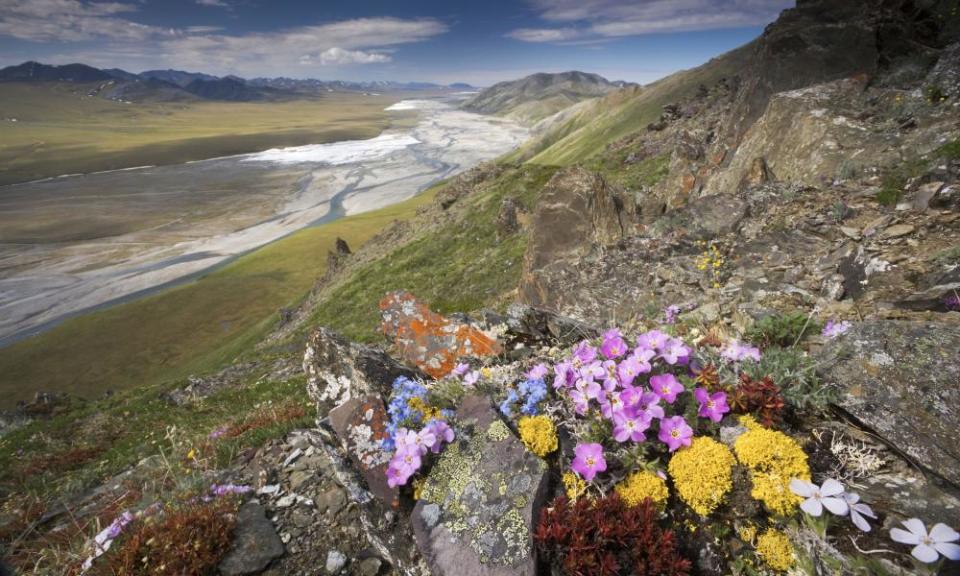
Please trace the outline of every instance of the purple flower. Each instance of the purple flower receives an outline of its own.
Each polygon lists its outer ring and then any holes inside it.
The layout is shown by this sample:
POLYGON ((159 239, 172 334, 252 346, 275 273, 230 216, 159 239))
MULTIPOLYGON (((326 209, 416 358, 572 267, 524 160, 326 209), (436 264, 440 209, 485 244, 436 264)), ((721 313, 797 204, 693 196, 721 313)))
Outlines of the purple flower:
POLYGON ((631 386, 637 375, 639 375, 643 367, 640 360, 635 356, 631 355, 620 362, 619 366, 617 368, 617 373, 621 386, 631 386))
POLYGON ((953 311, 960 311, 960 296, 955 291, 954 293, 946 296, 943 300, 944 305, 948 310, 953 311))
POLYGON ((675 401, 678 394, 684 391, 683 387, 673 374, 661 374, 650 377, 650 383, 651 389, 665 401, 671 404, 675 401))
POLYGON ((681 415, 668 418, 661 419, 658 439, 666 444, 672 453, 682 446, 690 446, 692 441, 693 431, 687 424, 681 415))
POLYGON ((675 338, 670 338, 665 344, 661 351, 661 356, 668 364, 673 365, 678 363, 682 364, 686 364, 691 353, 691 349, 685 345, 681 339, 675 338))
POLYGON ((758 348, 747 345, 741 345, 738 341, 734 340, 721 350, 721 356, 726 359, 733 362, 738 362, 748 358, 758 362, 760 361, 760 352, 758 348))
POLYGON ((544 379, 548 372, 548 369, 546 365, 542 363, 539 363, 531 368, 526 374, 526 378, 533 380, 540 380, 544 379))
POLYGON ((419 452, 419 439, 416 432, 405 428, 400 428, 395 435, 395 443, 397 452, 409 449, 415 449, 419 452))
POLYGON ((580 378, 575 384, 575 390, 583 392, 587 399, 598 399, 602 391, 600 384, 591 380, 587 380, 580 378))
POLYGON ((682 311, 680 307, 676 305, 671 305, 666 307, 664 311, 666 324, 675 324, 678 314, 682 311))
POLYGON ((451 372, 451 374, 458 377, 462 376, 470 370, 470 365, 467 363, 460 363, 455 366, 451 372))
POLYGON ((618 331, 613 330, 606 333, 600 348, 603 355, 608 359, 615 359, 624 355, 628 351, 628 346, 618 331))
POLYGON ((576 378, 576 373, 571 362, 562 362, 554 365, 554 372, 555 376, 553 386, 556 389, 570 387, 574 382, 576 378))
POLYGON ((586 393, 579 389, 575 388, 569 392, 569 396, 574 405, 575 411, 579 414, 585 414, 589 408, 589 399, 586 394, 586 393))
POLYGON ((573 470, 587 481, 592 481, 598 472, 602 472, 606 470, 606 462, 604 458, 603 449, 599 443, 578 444, 575 449, 575 457, 571 466, 573 470))
POLYGON ((849 510, 848 502, 843 498, 844 486, 834 479, 827 479, 820 488, 814 483, 795 478, 790 480, 789 487, 793 493, 806 499, 800 506, 803 511, 812 516, 817 517, 821 516, 824 508, 836 515, 841 516, 846 515, 849 510))
POLYGON ((707 418, 714 422, 720 422, 724 414, 730 411, 725 393, 721 391, 711 395, 705 388, 698 388, 694 391, 694 395, 700 405, 698 414, 700 417, 707 418))
POLYGON ((639 348, 650 350, 660 350, 666 343, 670 336, 657 330, 652 330, 640 335, 637 339, 637 344, 639 348))
POLYGON ((665 415, 663 407, 659 405, 661 398, 659 395, 653 392, 643 392, 638 403, 636 405, 636 410, 639 412, 646 413, 651 419, 653 418, 662 419, 665 415))
POLYGON ((603 417, 609 419, 613 418, 616 413, 623 411, 625 407, 622 398, 622 392, 620 393, 612 392, 614 393, 605 394, 603 398, 600 402, 601 413, 603 417))
POLYGON ((918 560, 925 563, 931 563, 936 562, 941 554, 952 561, 960 560, 960 545, 952 543, 960 539, 960 534, 948 526, 942 523, 935 524, 928 534, 923 522, 915 517, 902 522, 907 529, 906 531, 898 528, 891 529, 890 534, 891 539, 899 543, 914 545, 911 554, 918 560))
POLYGON ((429 429, 436 439, 435 443, 430 447, 433 453, 439 453, 444 443, 448 444, 454 441, 455 435, 453 429, 445 421, 438 419, 433 419, 427 425, 425 430, 429 429))
POLYGON ((613 414, 613 419, 614 425, 613 432, 613 436, 616 441, 622 443, 627 441, 640 442, 645 440, 644 432, 650 427, 650 419, 644 414, 631 415, 623 411, 613 414))
POLYGON ((596 357, 596 349, 587 341, 582 341, 574 347, 572 358, 573 365, 576 369, 583 365, 588 364, 594 361, 596 357))
POLYGON ((846 492, 840 496, 845 500, 849 507, 849 512, 851 520, 862 532, 871 532, 871 527, 864 516, 874 519, 878 518, 869 506, 861 502, 858 493, 846 492))
POLYGON ((134 516, 130 511, 125 511, 112 522, 104 532, 106 539, 112 540, 117 538, 128 524, 133 521, 134 516))
POLYGON ((822 336, 828 339, 834 339, 847 332, 852 326, 851 322, 843 321, 835 323, 833 320, 828 320, 822 331, 822 336))
POLYGON ((425 426, 417 435, 417 445, 421 454, 424 454, 438 444, 438 440, 433 430, 430 426, 425 426))
POLYGON ((469 387, 473 387, 479 380, 481 375, 479 371, 474 370, 467 373, 464 377, 463 382, 465 386, 469 387))
POLYGON ((391 461, 390 466, 395 467, 403 479, 401 483, 405 484, 407 479, 412 475, 420 468, 422 463, 421 454, 416 448, 405 448, 397 451, 391 461))
POLYGON ((213 440, 218 439, 225 435, 228 430, 228 426, 220 426, 214 430, 209 433, 208 439, 213 440))
POLYGON ((221 485, 215 483, 211 485, 210 491, 214 496, 236 495, 245 494, 253 490, 251 487, 244 485, 227 484, 221 485))

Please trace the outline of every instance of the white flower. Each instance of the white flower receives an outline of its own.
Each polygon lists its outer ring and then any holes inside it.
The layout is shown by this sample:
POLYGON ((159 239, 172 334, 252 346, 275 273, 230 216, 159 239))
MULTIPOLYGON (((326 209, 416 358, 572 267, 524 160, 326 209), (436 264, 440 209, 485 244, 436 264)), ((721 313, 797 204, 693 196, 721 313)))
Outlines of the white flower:
POLYGON ((936 562, 941 554, 951 560, 960 560, 960 545, 951 543, 960 539, 960 535, 956 531, 942 523, 935 524, 928 534, 923 522, 915 517, 902 522, 908 531, 897 528, 891 529, 890 534, 891 539, 899 543, 915 545, 911 553, 918 560, 925 563, 931 563, 936 562))
POLYGON ((861 502, 858 493, 843 493, 841 496, 849 506, 849 512, 851 520, 862 532, 870 532, 871 528, 864 516, 874 519, 878 518, 869 506, 861 502))
POLYGON ((825 506, 831 513, 840 516, 846 515, 849 510, 848 504, 842 497, 844 490, 843 485, 833 479, 829 479, 824 482, 822 488, 810 482, 794 478, 790 482, 790 488, 792 492, 807 499, 799 506, 803 511, 815 517, 819 517, 822 513, 825 506))

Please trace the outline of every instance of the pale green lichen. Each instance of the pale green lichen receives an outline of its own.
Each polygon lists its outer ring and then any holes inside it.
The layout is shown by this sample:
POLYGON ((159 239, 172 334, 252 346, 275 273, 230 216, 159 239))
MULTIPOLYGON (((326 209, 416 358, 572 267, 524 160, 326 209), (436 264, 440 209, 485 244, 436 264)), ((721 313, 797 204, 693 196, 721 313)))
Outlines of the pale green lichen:
POLYGON ((509 428, 500 420, 496 420, 489 425, 487 431, 487 437, 491 440, 495 442, 503 441, 511 435, 509 428))

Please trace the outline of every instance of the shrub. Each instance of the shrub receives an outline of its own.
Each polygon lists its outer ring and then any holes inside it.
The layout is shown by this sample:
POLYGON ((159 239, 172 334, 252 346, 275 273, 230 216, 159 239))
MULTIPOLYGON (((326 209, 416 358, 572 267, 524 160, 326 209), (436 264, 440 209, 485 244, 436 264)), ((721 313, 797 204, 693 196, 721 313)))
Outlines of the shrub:
POLYGON ((663 529, 656 523, 657 511, 652 502, 647 500, 637 506, 630 506, 615 493, 600 499, 582 498, 572 504, 562 495, 542 511, 534 537, 543 551, 559 563, 563 573, 572 576, 600 575, 607 576, 632 574, 638 576, 676 576, 689 574, 691 563, 679 555, 676 539, 672 531, 663 529))
POLYGON ((816 366, 813 360, 801 350, 794 348, 773 348, 766 349, 759 363, 745 363, 741 368, 753 380, 769 377, 779 386, 786 403, 794 409, 803 412, 809 411, 820 412, 826 410, 829 405, 838 399, 838 391, 833 387, 824 385, 816 373, 816 366))
POLYGON ((818 331, 820 327, 803 312, 797 311, 792 313, 782 314, 773 314, 756 321, 746 335, 748 340, 764 347, 772 346, 789 347, 800 341, 805 337, 818 331))
POLYGON ((708 437, 698 437, 693 439, 690 446, 677 452, 669 462, 668 470, 680 498, 699 515, 706 516, 715 510, 732 487, 732 467, 736 462, 728 447, 708 437))
POLYGON ((750 414, 757 418, 764 426, 770 427, 782 421, 782 413, 785 405, 783 396, 780 389, 769 376, 759 379, 752 379, 748 374, 741 374, 739 383, 730 397, 730 406, 734 413, 741 414, 750 414))
POLYGON ((142 520, 115 544, 99 563, 94 564, 94 574, 102 575, 157 576, 178 576, 186 574, 201 576, 217 574, 217 567, 229 549, 236 522, 235 514, 239 503, 237 498, 223 497, 208 503, 186 504, 142 520))

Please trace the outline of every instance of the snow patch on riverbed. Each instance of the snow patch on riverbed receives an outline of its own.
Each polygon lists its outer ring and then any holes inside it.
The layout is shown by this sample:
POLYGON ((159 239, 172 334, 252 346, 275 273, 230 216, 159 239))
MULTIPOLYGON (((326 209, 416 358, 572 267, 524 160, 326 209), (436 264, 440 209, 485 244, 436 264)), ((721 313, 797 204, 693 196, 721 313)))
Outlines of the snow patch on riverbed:
POLYGON ((370 139, 336 142, 332 143, 270 149, 263 152, 246 155, 241 160, 245 162, 269 162, 281 165, 312 163, 335 165, 374 161, 386 157, 395 152, 421 142, 408 134, 386 133, 370 139))

